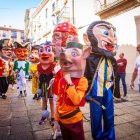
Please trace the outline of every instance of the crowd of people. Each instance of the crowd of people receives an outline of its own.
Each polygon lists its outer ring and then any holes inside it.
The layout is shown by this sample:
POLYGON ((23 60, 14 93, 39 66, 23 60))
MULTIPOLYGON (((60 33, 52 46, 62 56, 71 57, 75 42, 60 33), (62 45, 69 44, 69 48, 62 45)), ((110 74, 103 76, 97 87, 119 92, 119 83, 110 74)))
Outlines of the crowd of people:
MULTIPOLYGON (((92 136, 94 140, 115 140, 114 117, 114 103, 113 99, 120 98, 120 80, 121 78, 124 93, 122 98, 125 99, 127 96, 127 88, 125 79, 126 73, 127 60, 124 57, 124 53, 121 53, 118 60, 115 59, 117 44, 116 28, 111 23, 104 21, 94 21, 89 26, 83 36, 86 46, 79 42, 77 30, 75 26, 68 22, 59 23, 53 31, 52 41, 47 41, 41 44, 35 45, 30 47, 30 43, 28 42, 24 43, 18 42, 11 43, 10 39, 0 39, 0 94, 3 99, 6 99, 6 93, 10 82, 14 88, 15 79, 19 93, 18 98, 27 97, 26 82, 30 74, 32 77, 32 89, 33 99, 42 99, 42 111, 41 118, 39 121, 39 125, 43 125, 46 119, 50 119, 50 124, 54 129, 54 133, 53 137, 54 139, 58 136, 62 136, 63 140, 85 140, 83 125, 83 116, 80 107, 84 107, 86 101, 88 102, 90 107, 90 119, 92 136), (50 113, 48 110, 48 99, 50 106, 50 113)), ((131 87, 134 88, 134 82, 137 76, 140 76, 140 56, 138 56, 136 60, 136 66, 132 76, 131 87)), ((137 47, 138 52, 140 52, 140 44, 137 47)), ((139 93, 140 91, 140 79, 139 81, 139 93)))

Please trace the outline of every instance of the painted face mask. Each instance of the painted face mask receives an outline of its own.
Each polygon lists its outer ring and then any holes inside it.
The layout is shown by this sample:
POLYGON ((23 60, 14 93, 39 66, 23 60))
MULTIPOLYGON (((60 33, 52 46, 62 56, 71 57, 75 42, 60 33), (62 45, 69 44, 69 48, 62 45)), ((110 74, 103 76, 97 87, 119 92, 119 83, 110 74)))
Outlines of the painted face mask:
POLYGON ((74 42, 71 42, 67 43, 67 45, 65 49, 64 48, 60 54, 60 62, 61 68, 64 73, 67 72, 65 73, 70 73, 71 77, 74 77, 79 78, 83 76, 85 65, 85 61, 87 57, 90 53, 90 47, 84 49, 82 44, 80 43, 74 42))
POLYGON ((101 24, 97 24, 93 29, 93 33, 96 38, 98 42, 98 47, 111 52, 114 51, 115 47, 116 48, 117 43, 117 39, 115 30, 113 26, 103 23, 99 23, 101 24))
POLYGON ((64 23, 59 23, 54 30, 52 38, 52 42, 53 42, 55 46, 54 47, 55 56, 58 57, 60 53, 61 49, 61 47, 66 47, 66 43, 68 43, 70 41, 74 41, 74 38, 77 38, 78 41, 77 32, 77 30, 74 25, 68 22, 62 22, 64 23))
POLYGON ((52 43, 50 42, 49 42, 46 44, 40 45, 39 50, 39 60, 41 64, 46 65, 47 65, 53 62, 54 60, 54 56, 52 43))
POLYGON ((13 54, 13 47, 12 43, 10 39, 2 39, 1 38, 0 43, 1 56, 3 59, 7 59, 5 60, 12 58, 13 54))
POLYGON ((29 59, 31 63, 38 63, 39 61, 39 45, 34 45, 36 46, 32 46, 31 54, 30 55, 29 59))
POLYGON ((15 49, 14 51, 16 56, 18 60, 26 60, 30 52, 29 49, 29 42, 28 42, 24 44, 18 43, 20 42, 16 42, 14 43, 15 49))

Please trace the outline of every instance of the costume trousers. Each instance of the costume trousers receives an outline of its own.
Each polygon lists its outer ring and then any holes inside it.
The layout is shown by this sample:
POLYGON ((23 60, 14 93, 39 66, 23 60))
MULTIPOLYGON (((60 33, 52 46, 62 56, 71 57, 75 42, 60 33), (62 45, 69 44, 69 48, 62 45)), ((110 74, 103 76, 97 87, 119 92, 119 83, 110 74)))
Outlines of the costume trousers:
POLYGON ((7 77, 0 77, 0 92, 1 94, 5 94, 7 92, 9 84, 8 81, 7 77))
POLYGON ((23 91, 26 90, 26 81, 25 77, 19 77, 21 78, 17 79, 17 85, 19 89, 19 91, 23 91))
POLYGON ((35 94, 36 94, 36 92, 38 88, 38 83, 36 77, 32 76, 32 93, 35 94))
POLYGON ((83 126, 83 121, 79 121, 79 122, 71 124, 62 124, 61 122, 59 123, 60 125, 62 136, 63 140, 85 140, 83 126))
POLYGON ((104 110, 98 105, 92 101, 90 103, 90 110, 91 124, 92 136, 94 140, 115 140, 115 136, 114 123, 114 111, 113 98, 112 93, 110 89, 108 90, 106 90, 106 87, 104 91, 103 97, 95 96, 96 97, 92 97, 99 102, 107 108, 104 110), (102 124, 102 118, 103 120, 103 127, 102 124))

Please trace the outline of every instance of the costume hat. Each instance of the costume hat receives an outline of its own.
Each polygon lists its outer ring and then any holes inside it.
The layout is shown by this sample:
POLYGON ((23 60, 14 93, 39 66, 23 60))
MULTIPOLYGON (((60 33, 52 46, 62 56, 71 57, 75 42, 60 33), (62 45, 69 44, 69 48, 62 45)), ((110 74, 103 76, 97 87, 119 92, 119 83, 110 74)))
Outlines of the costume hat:
POLYGON ((18 41, 14 42, 14 47, 17 48, 28 48, 29 50, 30 46, 30 42, 22 43, 24 42, 16 42, 18 41))

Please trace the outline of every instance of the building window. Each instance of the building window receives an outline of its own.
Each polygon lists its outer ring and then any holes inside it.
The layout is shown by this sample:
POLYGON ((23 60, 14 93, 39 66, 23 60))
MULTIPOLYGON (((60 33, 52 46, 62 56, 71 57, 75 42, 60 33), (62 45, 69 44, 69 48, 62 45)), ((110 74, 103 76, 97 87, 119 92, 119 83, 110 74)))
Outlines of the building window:
POLYGON ((5 32, 3 32, 2 37, 7 37, 7 33, 5 32))
POLYGON ((17 38, 17 32, 16 31, 12 31, 11 34, 11 38, 17 38))
POLYGON ((45 14, 47 19, 48 15, 48 9, 46 9, 46 13, 45 14))
POLYGON ((21 32, 21 39, 24 39, 24 34, 25 33, 21 32))
POLYGON ((55 10, 55 1, 52 5, 52 12, 56 11, 55 10))

